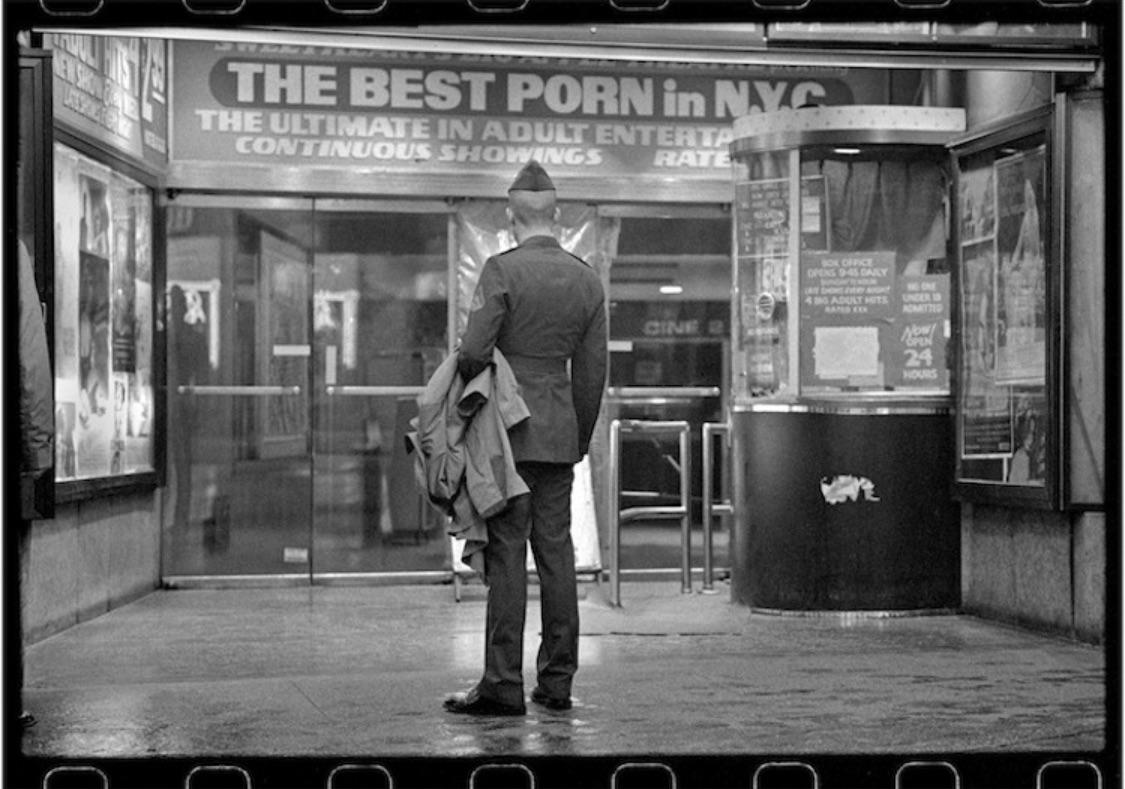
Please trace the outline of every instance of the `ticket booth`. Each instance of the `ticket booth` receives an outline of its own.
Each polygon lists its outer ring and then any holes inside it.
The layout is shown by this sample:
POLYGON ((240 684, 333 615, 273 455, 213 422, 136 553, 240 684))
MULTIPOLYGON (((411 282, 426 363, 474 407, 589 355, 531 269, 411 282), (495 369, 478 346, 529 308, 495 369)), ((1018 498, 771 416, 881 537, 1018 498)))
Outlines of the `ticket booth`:
POLYGON ((733 600, 757 609, 776 611, 903 611, 953 608, 959 600, 959 510, 950 496, 954 438, 950 396, 950 266, 947 256, 950 175, 944 143, 965 128, 963 110, 931 107, 852 106, 801 108, 738 118, 731 150, 735 181, 733 277, 735 308, 732 348, 733 397, 731 422, 735 519, 731 550, 733 600))

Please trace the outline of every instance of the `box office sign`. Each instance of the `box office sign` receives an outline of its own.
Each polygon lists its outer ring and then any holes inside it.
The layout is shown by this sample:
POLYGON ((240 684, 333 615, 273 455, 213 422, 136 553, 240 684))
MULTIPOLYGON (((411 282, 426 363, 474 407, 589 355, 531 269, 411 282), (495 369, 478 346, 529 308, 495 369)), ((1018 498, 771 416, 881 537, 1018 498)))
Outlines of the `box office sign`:
POLYGON ((45 34, 44 45, 52 50, 54 117, 94 140, 162 170, 166 164, 168 155, 167 44, 160 39, 76 34, 45 34))
POLYGON ((557 175, 608 177, 641 173, 728 179, 732 119, 743 114, 815 103, 836 105, 885 100, 886 81, 879 72, 842 69, 751 69, 720 66, 357 51, 288 46, 177 41, 175 46, 173 159, 180 161, 234 162, 270 166, 278 163, 419 173, 508 172, 534 157, 557 175))
POLYGON ((801 383, 804 388, 843 387, 940 390, 948 387, 949 377, 944 355, 949 334, 949 276, 896 274, 895 253, 883 251, 860 251, 848 253, 804 252, 801 259, 800 296, 801 383))

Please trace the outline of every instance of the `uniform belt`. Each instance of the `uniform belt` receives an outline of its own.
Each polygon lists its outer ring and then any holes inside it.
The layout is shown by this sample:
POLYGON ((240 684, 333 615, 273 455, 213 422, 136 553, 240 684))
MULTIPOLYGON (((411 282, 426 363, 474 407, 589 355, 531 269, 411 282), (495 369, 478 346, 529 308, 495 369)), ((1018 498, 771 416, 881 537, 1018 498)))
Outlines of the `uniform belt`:
POLYGON ((567 369, 567 357, 537 357, 513 355, 504 355, 513 369, 527 372, 542 373, 565 373, 567 369))

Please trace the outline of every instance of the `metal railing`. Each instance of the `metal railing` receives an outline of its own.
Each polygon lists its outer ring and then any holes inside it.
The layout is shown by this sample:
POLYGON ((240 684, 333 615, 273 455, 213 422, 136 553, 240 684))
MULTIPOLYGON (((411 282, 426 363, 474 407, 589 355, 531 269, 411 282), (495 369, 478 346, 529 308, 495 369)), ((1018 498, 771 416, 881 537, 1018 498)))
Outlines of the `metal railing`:
POLYGON ((653 519, 682 519, 682 593, 692 593, 691 571, 690 496, 691 485, 690 466, 690 424, 686 421, 615 420, 610 424, 610 512, 610 604, 620 607, 620 554, 621 542, 620 527, 622 523, 642 518, 653 519), (623 432, 655 435, 679 434, 678 468, 680 477, 680 504, 676 506, 648 506, 620 509, 621 482, 620 478, 621 434, 623 432))
POLYGON ((715 435, 725 436, 724 446, 729 448, 730 436, 730 423, 721 423, 705 422, 702 426, 702 500, 703 546, 704 558, 702 592, 706 594, 716 593, 713 582, 714 569, 713 564, 713 520, 715 516, 733 515, 733 504, 729 499, 723 498, 718 501, 713 501, 714 470, 713 441, 715 435))

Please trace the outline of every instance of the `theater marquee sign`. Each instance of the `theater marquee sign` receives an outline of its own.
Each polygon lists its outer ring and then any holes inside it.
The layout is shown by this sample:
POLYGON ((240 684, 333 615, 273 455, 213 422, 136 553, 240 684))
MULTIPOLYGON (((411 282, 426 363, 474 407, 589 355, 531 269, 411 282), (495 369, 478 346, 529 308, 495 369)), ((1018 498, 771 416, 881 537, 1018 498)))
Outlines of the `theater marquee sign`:
POLYGON ((173 161, 342 168, 419 174, 504 173, 534 157, 550 168, 553 176, 608 177, 643 174, 728 180, 732 119, 740 115, 808 104, 880 103, 887 101, 886 72, 847 69, 738 68, 723 66, 402 53, 253 44, 176 41, 175 45, 173 161))

